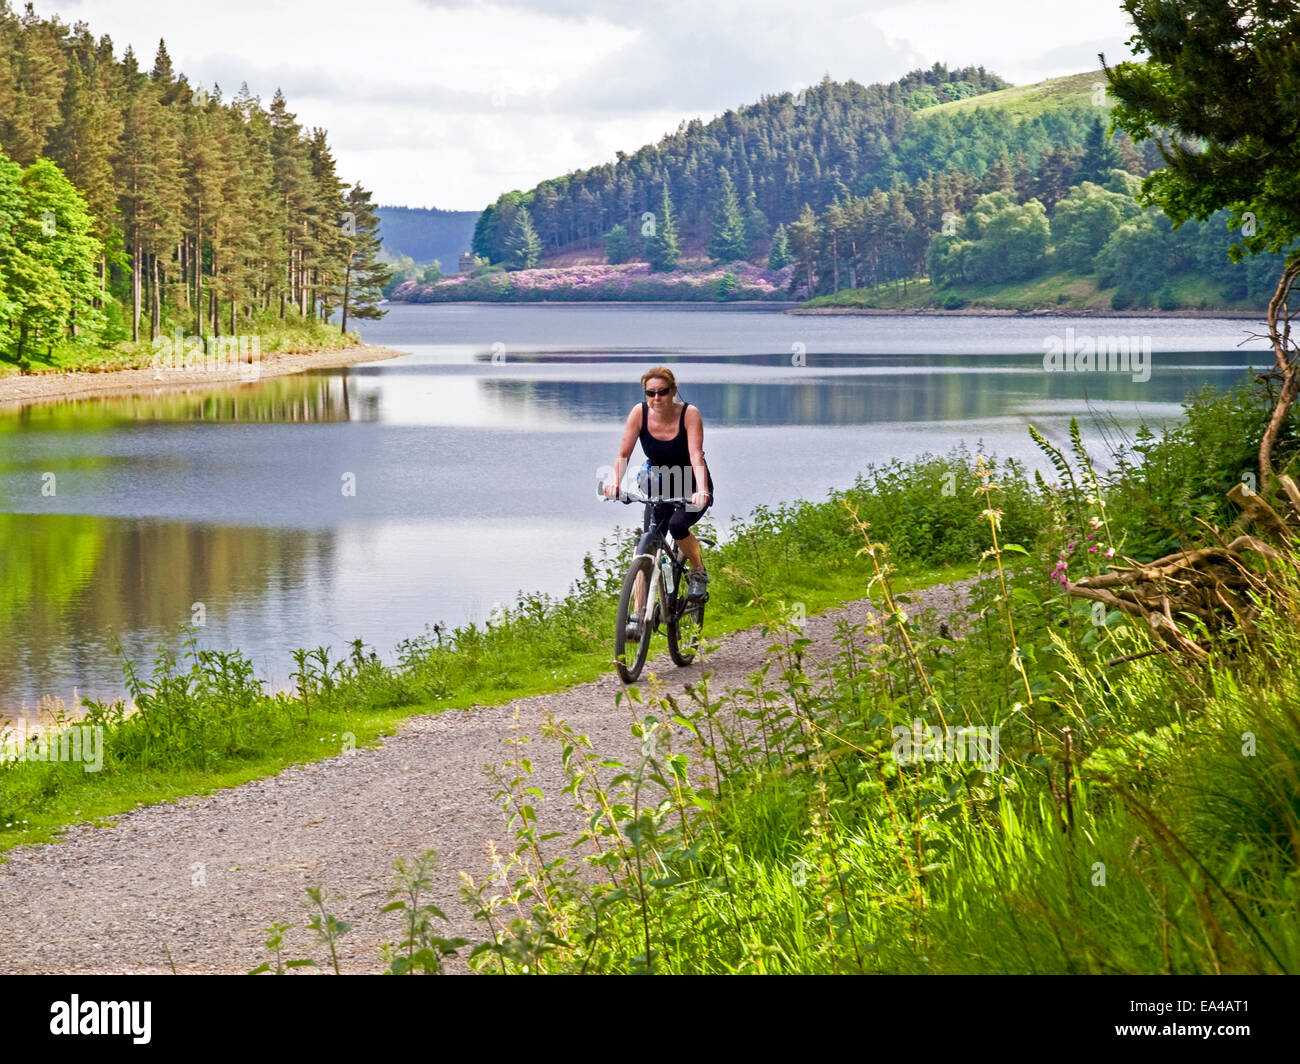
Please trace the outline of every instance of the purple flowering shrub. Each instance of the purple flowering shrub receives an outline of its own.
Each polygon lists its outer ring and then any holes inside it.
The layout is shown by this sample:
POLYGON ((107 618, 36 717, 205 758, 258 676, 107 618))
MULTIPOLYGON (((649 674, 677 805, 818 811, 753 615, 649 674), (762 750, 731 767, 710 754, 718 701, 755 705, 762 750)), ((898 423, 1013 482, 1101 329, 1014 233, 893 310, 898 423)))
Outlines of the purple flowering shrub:
POLYGON ((652 273, 647 263, 592 264, 491 273, 479 277, 453 276, 428 285, 412 280, 399 285, 390 298, 396 302, 492 301, 497 302, 578 301, 754 301, 787 299, 791 266, 775 272, 744 261, 725 265, 686 263, 672 272, 652 273))

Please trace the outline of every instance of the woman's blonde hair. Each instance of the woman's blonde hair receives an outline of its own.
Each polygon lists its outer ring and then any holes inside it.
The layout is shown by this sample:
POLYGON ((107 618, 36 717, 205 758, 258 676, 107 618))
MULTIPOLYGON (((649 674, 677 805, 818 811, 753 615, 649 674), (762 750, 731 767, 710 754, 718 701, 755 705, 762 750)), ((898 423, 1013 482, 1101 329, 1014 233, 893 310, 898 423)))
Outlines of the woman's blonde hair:
POLYGON ((663 379, 667 382, 672 394, 676 394, 677 386, 673 372, 665 366, 656 366, 646 371, 641 377, 641 383, 644 390, 648 380, 658 377, 663 379))

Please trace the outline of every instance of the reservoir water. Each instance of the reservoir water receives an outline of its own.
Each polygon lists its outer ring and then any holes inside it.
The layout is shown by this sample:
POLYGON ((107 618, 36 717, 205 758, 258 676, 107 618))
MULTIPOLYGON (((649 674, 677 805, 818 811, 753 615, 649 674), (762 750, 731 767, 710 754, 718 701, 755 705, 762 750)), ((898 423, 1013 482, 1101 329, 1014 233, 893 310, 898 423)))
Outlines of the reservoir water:
POLYGON ((1215 319, 798 316, 754 306, 391 305, 386 319, 361 325, 363 340, 411 352, 403 358, 220 389, 48 404, 0 414, 0 715, 33 714, 41 698, 116 697, 123 691, 117 648, 146 666, 160 643, 180 647, 179 627, 201 616, 200 647, 245 650, 272 687, 287 686, 294 648, 328 644, 339 653, 356 637, 389 659, 397 643, 434 623, 481 621, 521 590, 563 594, 602 539, 639 521, 640 513, 596 498, 596 470, 613 461, 623 419, 640 397, 639 374, 656 363, 674 368, 684 397, 704 413, 706 455, 716 483, 716 525, 724 534, 733 515, 850 486, 866 465, 964 446, 1044 467, 1025 430, 1030 422, 1059 442, 1075 416, 1090 440, 1178 418, 1180 399, 1206 382, 1224 388, 1272 359, 1263 343, 1245 339, 1258 323, 1215 319), (1149 372, 1046 372, 1044 352, 1112 336, 1150 343, 1149 372))

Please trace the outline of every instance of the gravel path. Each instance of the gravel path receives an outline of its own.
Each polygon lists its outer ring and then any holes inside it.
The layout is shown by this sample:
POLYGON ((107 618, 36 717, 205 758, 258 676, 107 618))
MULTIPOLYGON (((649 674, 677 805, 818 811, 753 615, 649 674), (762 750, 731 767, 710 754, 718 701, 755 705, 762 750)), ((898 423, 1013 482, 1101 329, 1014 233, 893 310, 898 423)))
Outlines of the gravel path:
MULTIPOLYGON (((575 816, 561 792, 560 752, 539 738, 538 726, 548 710, 591 738, 596 751, 623 758, 636 756, 627 703, 616 706, 617 678, 609 677, 550 695, 518 699, 503 706, 416 716, 379 747, 357 750, 207 796, 146 807, 118 816, 113 828, 73 827, 59 843, 14 849, 0 868, 0 973, 135 973, 168 971, 168 949, 179 972, 243 972, 265 960, 262 929, 276 921, 296 925, 286 936, 288 956, 321 956, 305 927, 304 888, 320 883, 344 896, 330 910, 353 926, 341 943, 340 963, 347 971, 380 972, 379 945, 400 939, 398 914, 379 914, 391 884, 391 862, 433 846, 439 853, 435 901, 451 918, 451 933, 478 942, 488 934, 459 898, 459 868, 481 880, 491 873, 486 840, 512 848, 484 766, 508 759, 503 742, 522 728, 535 739, 527 754, 534 760, 534 782, 553 800, 538 807, 544 828, 572 827, 575 816)), ((753 628, 728 637, 709 659, 712 692, 739 685, 761 664, 769 639, 753 628)), ((803 633, 812 639, 810 657, 829 656, 836 618, 862 621, 870 604, 864 600, 807 620, 803 633)), ((957 608, 972 580, 937 586, 911 595, 910 615, 932 606, 940 617, 957 608)), ((665 656, 647 664, 674 694, 700 677, 701 663, 679 670, 665 656)))

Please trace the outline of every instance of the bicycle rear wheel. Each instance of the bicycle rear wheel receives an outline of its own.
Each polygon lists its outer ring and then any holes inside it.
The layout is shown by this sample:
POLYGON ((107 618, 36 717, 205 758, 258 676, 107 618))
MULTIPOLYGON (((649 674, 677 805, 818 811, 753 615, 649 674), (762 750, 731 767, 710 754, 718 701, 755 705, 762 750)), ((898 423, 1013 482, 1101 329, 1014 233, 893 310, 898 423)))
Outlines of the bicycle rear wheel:
POLYGON ((647 608, 650 591, 651 559, 647 557, 634 558, 629 568, 619 600, 616 620, 615 657, 619 674, 624 683, 632 683, 637 680, 646 660, 651 636, 650 618, 646 616, 641 617, 639 638, 629 639, 627 635, 627 623, 637 607, 637 582, 641 581, 643 612, 650 613, 647 608))
POLYGON ((688 588, 687 574, 684 570, 679 574, 667 625, 667 639, 670 656, 676 665, 683 666, 691 664, 696 656, 701 636, 705 604, 702 599, 691 599, 686 596, 688 588))

